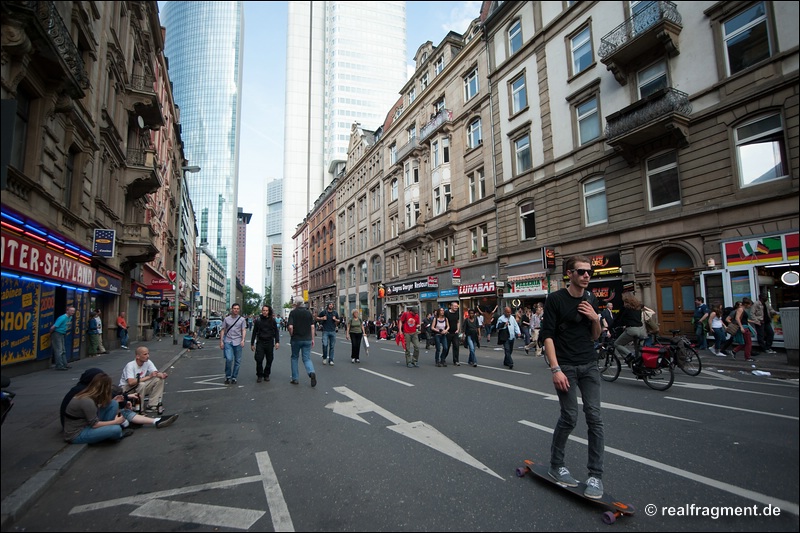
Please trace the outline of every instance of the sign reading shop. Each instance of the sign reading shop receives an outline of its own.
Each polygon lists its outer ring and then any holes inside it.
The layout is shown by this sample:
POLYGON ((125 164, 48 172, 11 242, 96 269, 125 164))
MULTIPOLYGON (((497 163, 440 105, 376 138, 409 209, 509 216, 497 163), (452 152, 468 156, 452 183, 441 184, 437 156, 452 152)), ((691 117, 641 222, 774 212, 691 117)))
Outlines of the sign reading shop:
POLYGON ((438 288, 438 277, 434 276, 430 276, 424 279, 398 283, 396 284, 390 284, 386 286, 386 294, 390 296, 393 295, 404 294, 423 291, 430 288, 438 288))

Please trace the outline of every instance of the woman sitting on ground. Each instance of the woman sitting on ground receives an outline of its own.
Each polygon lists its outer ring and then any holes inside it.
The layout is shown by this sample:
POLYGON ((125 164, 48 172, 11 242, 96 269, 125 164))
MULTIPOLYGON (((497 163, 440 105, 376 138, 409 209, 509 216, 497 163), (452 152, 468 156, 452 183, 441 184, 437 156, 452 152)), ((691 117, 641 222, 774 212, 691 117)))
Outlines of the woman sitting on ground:
POLYGON ((112 395, 113 384, 110 376, 104 373, 98 373, 84 390, 76 394, 69 402, 66 408, 63 436, 65 441, 77 444, 91 444, 107 441, 118 441, 132 434, 130 429, 123 431, 130 423, 161 428, 169 427, 179 415, 167 415, 156 418, 152 418, 137 414, 128 408, 129 404, 120 410, 120 402, 125 402, 123 394, 112 395))

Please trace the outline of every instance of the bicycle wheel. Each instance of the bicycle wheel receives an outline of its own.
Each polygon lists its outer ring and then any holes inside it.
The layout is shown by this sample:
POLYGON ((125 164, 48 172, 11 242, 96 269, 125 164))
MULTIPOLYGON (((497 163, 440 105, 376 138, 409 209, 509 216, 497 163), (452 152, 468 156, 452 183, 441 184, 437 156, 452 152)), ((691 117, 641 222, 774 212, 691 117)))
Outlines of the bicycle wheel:
POLYGON ((674 381, 674 371, 672 363, 663 368, 647 369, 642 377, 646 385, 652 389, 659 391, 664 391, 671 387, 674 381))
POLYGON ((684 358, 683 363, 680 367, 681 370, 688 375, 692 376, 696 376, 701 372, 702 364, 699 354, 693 347, 686 346, 683 348, 684 352, 684 358))
POLYGON ((604 381, 611 382, 615 381, 619 377, 621 370, 621 363, 619 358, 613 350, 613 348, 608 348, 600 347, 598 350, 598 367, 601 377, 604 381))

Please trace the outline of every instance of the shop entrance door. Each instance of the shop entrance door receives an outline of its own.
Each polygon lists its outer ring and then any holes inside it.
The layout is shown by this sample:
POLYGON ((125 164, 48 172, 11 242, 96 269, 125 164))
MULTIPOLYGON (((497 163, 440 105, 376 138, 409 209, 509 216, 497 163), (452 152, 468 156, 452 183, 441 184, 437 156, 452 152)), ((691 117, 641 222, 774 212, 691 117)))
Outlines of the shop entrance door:
POLYGON ((684 334, 693 334, 691 321, 693 317, 695 292, 692 271, 678 271, 672 272, 656 273, 656 278, 658 306, 658 310, 661 335, 669 336, 672 329, 678 329, 684 334))

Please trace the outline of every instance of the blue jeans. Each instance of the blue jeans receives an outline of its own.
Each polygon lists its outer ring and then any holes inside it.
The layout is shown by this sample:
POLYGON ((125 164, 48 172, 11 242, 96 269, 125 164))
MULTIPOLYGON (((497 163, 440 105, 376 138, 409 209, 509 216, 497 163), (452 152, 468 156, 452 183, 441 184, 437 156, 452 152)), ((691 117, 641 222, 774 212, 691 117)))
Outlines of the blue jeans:
POLYGON ((506 366, 512 367, 514 363, 513 362, 512 354, 513 352, 514 338, 513 336, 503 343, 504 355, 504 360, 503 364, 506 366))
MULTIPOLYGON (((89 426, 85 428, 74 438, 70 442, 76 444, 92 444, 108 440, 120 440, 122 436, 122 425, 115 424, 96 428, 89 426)), ((116 417, 118 410, 118 403, 112 400, 107 406, 99 408, 97 413, 99 421, 108 421, 112 420, 116 417)))
POLYGON ((695 333, 697 337, 698 346, 696 347, 700 350, 704 350, 708 348, 705 327, 703 323, 697 322, 695 325, 695 333))
POLYGON ((297 381, 299 376, 298 363, 298 359, 302 350, 302 357, 303 363, 308 374, 314 373, 314 368, 310 357, 311 349, 311 340, 293 340, 291 342, 291 372, 293 381, 297 381))
POLYGON ((55 368, 60 369, 65 369, 68 368, 65 347, 65 335, 54 331, 51 334, 51 342, 54 358, 55 368))
POLYGON ((721 351, 722 346, 726 339, 726 330, 723 328, 715 328, 711 331, 713 331, 715 339, 715 347, 716 351, 721 351))
POLYGON ((237 379, 241 363, 242 355, 242 347, 240 343, 235 344, 228 342, 224 342, 225 372, 226 379, 237 379))
POLYGON ((446 335, 437 334, 434 339, 436 348, 435 355, 435 362, 437 363, 444 362, 447 352, 448 345, 448 341, 446 335))
POLYGON ((129 337, 127 329, 120 329, 120 338, 121 346, 127 346, 128 344, 128 339, 129 337))
POLYGON ((322 331, 322 359, 328 359, 332 362, 334 361, 334 357, 336 337, 336 331, 322 331))
POLYGON ((587 467, 590 475, 601 479, 603 474, 604 432, 601 411, 601 379, 596 361, 577 366, 560 364, 561 369, 569 381, 569 390, 565 392, 557 390, 560 406, 560 416, 553 434, 550 465, 555 469, 564 466, 565 448, 568 438, 578 422, 578 411, 577 390, 580 389, 583 402, 583 409, 588 429, 588 460, 587 467))
POLYGON ((469 350, 468 364, 472 365, 477 363, 475 352, 475 341, 472 336, 467 336, 466 338, 469 350))

